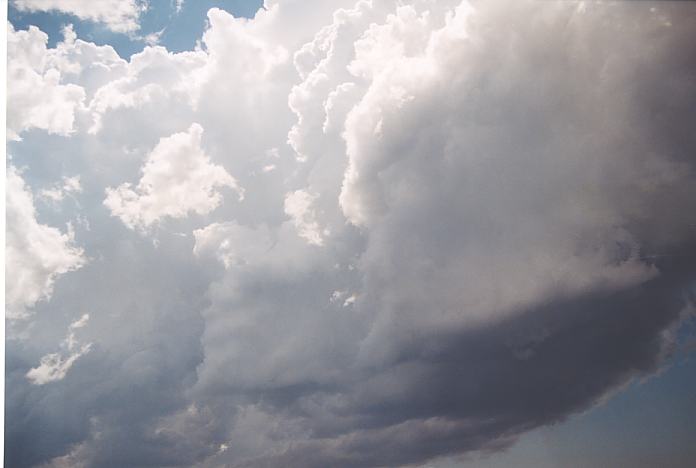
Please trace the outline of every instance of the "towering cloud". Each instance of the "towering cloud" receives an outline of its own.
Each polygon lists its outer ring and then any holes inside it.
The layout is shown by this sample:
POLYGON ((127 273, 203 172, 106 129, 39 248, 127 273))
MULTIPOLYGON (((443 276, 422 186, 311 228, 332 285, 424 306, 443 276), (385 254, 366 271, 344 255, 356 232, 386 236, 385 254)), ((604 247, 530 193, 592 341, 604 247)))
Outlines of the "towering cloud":
MULTIPOLYGON (((8 418, 7 453, 12 466, 232 466, 349 467, 414 465, 443 456, 504 449, 530 429, 558 422, 586 409, 632 380, 658 371, 675 347, 675 331, 693 300, 696 265, 696 169, 694 136, 696 8, 689 3, 631 2, 303 1, 270 1, 249 21, 213 8, 199 49, 178 54, 153 46, 123 62, 111 50, 69 37, 53 50, 39 31, 10 31, 11 41, 27 41, 27 47, 10 47, 10 69, 21 65, 45 81, 47 68, 27 60, 26 49, 61 58, 50 84, 60 118, 16 117, 9 125, 23 141, 11 141, 14 164, 27 166, 21 176, 11 168, 9 184, 22 202, 24 218, 51 243, 49 249, 14 248, 41 266, 29 294, 14 294, 21 310, 36 306, 35 318, 8 343, 8 418), (59 187, 78 174, 81 192, 75 212, 44 205, 45 216, 74 224, 83 253, 71 236, 38 221, 28 187, 59 187), (90 321, 71 348, 63 334, 88 310, 90 321), (103 58, 99 74, 81 58, 78 48, 103 58)), ((10 73, 9 96, 21 89, 17 74, 10 73)), ((15 105, 18 116, 34 105, 15 105)))

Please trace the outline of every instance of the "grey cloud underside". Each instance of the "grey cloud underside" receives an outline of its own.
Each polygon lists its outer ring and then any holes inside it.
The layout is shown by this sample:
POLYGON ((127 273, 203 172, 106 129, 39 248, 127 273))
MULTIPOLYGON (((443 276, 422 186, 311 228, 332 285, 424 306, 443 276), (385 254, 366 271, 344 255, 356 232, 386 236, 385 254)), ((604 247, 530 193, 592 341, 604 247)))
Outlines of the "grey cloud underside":
POLYGON ((675 330, 693 296, 696 271, 696 136, 692 130, 696 105, 696 8, 688 2, 670 3, 473 2, 473 9, 455 2, 417 0, 398 7, 390 2, 321 2, 298 9, 298 2, 267 2, 268 10, 245 24, 218 10, 211 12, 203 49, 183 56, 152 48, 126 62, 115 61, 104 75, 64 72, 60 83, 84 86, 84 102, 72 110, 76 118, 47 123, 25 111, 13 120, 23 140, 9 143, 12 163, 35 194, 79 173, 82 192, 56 206, 35 199, 38 222, 56 227, 72 221, 75 245, 85 251, 85 265, 57 277, 51 295, 33 306, 29 320, 8 324, 6 457, 8 466, 135 466, 344 467, 416 465, 443 456, 504 449, 525 432, 585 410, 631 381, 659 370, 676 345, 675 330), (167 201, 167 192, 197 179, 144 164, 157 146, 159 162, 195 121, 203 130, 194 147, 218 173, 226 172, 245 194, 241 202, 231 186, 219 188, 220 203, 180 214, 167 201), (106 189, 142 179, 147 171, 167 175, 167 190, 147 189, 161 204, 146 207, 157 222, 146 230, 130 229, 104 202, 106 189), (91 319, 75 334, 92 348, 75 362, 63 379, 37 387, 25 375, 61 343, 67 326, 86 312, 91 319))

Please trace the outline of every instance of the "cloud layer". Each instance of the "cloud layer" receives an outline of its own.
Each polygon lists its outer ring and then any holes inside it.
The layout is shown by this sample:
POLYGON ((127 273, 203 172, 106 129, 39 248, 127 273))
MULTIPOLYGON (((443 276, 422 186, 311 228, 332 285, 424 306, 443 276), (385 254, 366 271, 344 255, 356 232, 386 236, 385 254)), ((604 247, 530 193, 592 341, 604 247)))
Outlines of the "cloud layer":
POLYGON ((696 9, 688 3, 471 2, 418 0, 400 2, 272 0, 249 21, 212 8, 200 48, 177 54, 152 46, 125 62, 111 48, 82 41, 67 27, 64 40, 51 50, 40 30, 8 31, 8 132, 12 157, 8 175, 8 270, 22 272, 8 288, 11 324, 7 347, 7 457, 11 466, 397 466, 424 463, 442 456, 503 449, 532 428, 558 422, 595 404, 632 380, 657 371, 675 346, 674 331, 693 298, 696 181, 692 125, 696 100, 692 44, 696 43, 696 9), (34 92, 24 87, 22 77, 31 77, 34 92))

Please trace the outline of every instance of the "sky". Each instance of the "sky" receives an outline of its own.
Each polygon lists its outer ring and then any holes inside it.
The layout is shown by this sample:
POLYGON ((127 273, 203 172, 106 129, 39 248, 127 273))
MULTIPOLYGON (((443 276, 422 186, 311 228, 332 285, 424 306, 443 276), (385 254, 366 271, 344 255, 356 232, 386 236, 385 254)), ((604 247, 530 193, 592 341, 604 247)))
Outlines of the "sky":
POLYGON ((630 2, 406 0, 149 0, 9 0, 7 62, 5 464, 9 467, 432 467, 691 467, 696 459, 696 158, 696 4, 692 2, 630 2))

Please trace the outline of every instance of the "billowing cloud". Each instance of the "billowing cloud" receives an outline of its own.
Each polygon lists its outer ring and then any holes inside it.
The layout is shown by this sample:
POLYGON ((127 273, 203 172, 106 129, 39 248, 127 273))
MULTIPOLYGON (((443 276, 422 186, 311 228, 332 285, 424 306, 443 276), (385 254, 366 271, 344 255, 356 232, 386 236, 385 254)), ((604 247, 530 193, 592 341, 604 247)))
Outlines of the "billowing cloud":
POLYGON ((93 99, 93 93, 107 83, 124 74, 126 62, 109 46, 100 46, 78 39, 71 24, 63 28, 64 40, 54 48, 47 48, 48 35, 32 25, 27 31, 15 30, 12 24, 8 24, 8 81, 14 84, 8 90, 7 106, 8 110, 7 128, 9 140, 21 140, 21 134, 27 130, 40 129, 52 134, 67 136, 76 133, 78 125, 88 110, 84 107, 87 100, 93 101, 89 114, 94 121, 99 122, 99 109, 105 105, 93 99))
POLYGON ((26 31, 16 31, 9 23, 8 28, 8 65, 8 80, 14 84, 8 90, 8 98, 7 135, 9 139, 19 139, 19 135, 22 131, 33 128, 39 128, 55 134, 68 135, 73 131, 76 110, 84 103, 85 95, 83 88, 73 84, 61 84, 61 69, 51 66, 46 47, 48 36, 36 27, 31 27, 26 31))
POLYGON ((161 140, 148 156, 142 170, 142 176, 134 190, 128 182, 115 188, 107 188, 104 204, 111 210, 112 215, 117 216, 131 229, 146 229, 164 217, 181 218, 190 213, 207 214, 222 203, 222 196, 219 189, 223 187, 229 187, 236 190, 241 200, 243 196, 243 190, 237 186, 236 180, 220 166, 211 163, 209 158, 203 151, 201 144, 203 128, 194 122, 186 132, 174 134, 161 140))
POLYGON ((147 8, 147 3, 140 0, 105 0, 93 1, 71 0, 12 0, 14 6, 20 11, 39 12, 48 12, 55 11, 67 14, 73 15, 82 20, 87 20, 102 23, 112 31, 124 33, 135 31, 139 29, 139 16, 147 8))
POLYGON ((320 246, 324 243, 323 237, 329 232, 322 230, 316 220, 316 215, 314 211, 313 206, 316 196, 303 190, 295 190, 297 191, 287 193, 284 202, 284 208, 285 212, 292 220, 300 236, 306 240, 309 244, 320 246))
MULTIPOLYGON (((41 251, 18 244, 14 251, 32 260, 32 287, 14 294, 21 310, 36 306, 36 321, 8 347, 8 421, 8 457, 13 466, 277 466, 318 467, 409 466, 447 455, 502 450, 530 429, 562 421, 662 367, 674 349, 677 329, 694 296, 696 201, 693 119, 696 91, 693 79, 694 7, 688 3, 630 3, 406 1, 286 1, 270 1, 249 21, 212 8, 199 48, 181 54, 150 46, 125 62, 109 48, 78 40, 68 27, 59 46, 49 50, 40 30, 10 31, 18 44, 9 57, 44 81, 48 69, 57 70, 58 118, 11 117, 10 126, 25 140, 9 142, 14 164, 28 167, 21 176, 11 168, 8 188, 19 194, 7 210, 45 238, 41 251), (80 206, 42 213, 74 226, 83 254, 70 236, 39 222, 24 179, 60 198, 79 175, 80 206), (90 310, 89 326, 78 329, 74 311, 90 310), (53 280, 61 275, 62 288, 51 295, 53 280)), ((17 74, 9 74, 9 94, 21 89, 17 74)), ((17 115, 37 105, 26 100, 17 115)), ((8 233, 8 243, 28 238, 8 233)))
POLYGON ((41 223, 37 220, 33 196, 20 174, 14 166, 10 166, 7 171, 6 188, 6 207, 7 225, 5 253, 6 257, 6 316, 10 319, 20 319, 29 315, 33 306, 39 301, 49 299, 52 293, 54 283, 58 277, 83 266, 86 261, 82 249, 74 245, 72 234, 62 232, 56 228, 41 223))

